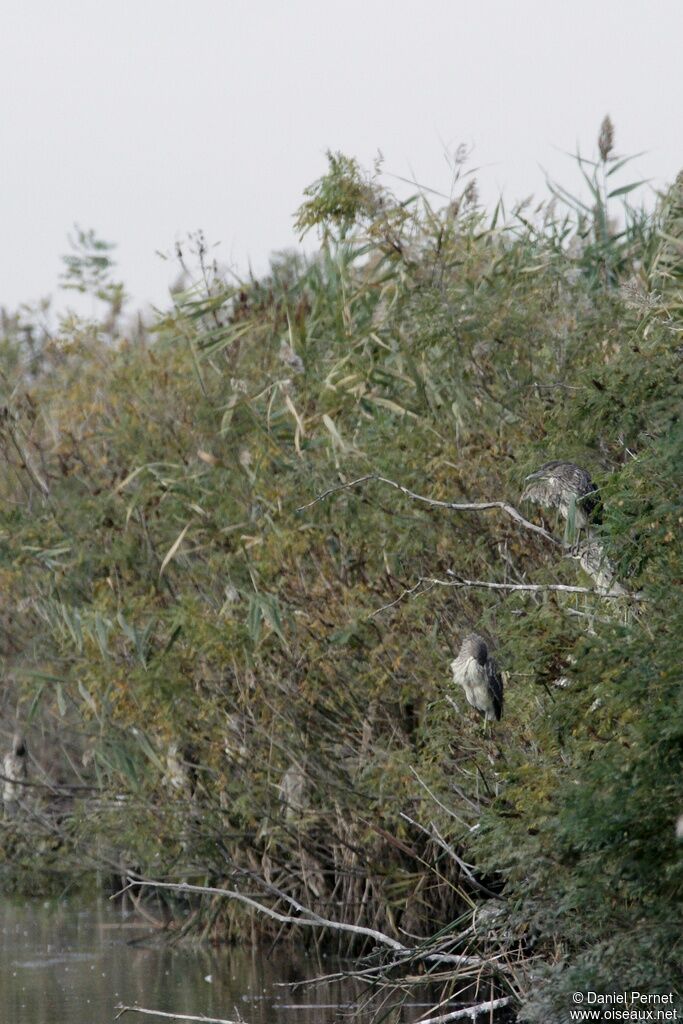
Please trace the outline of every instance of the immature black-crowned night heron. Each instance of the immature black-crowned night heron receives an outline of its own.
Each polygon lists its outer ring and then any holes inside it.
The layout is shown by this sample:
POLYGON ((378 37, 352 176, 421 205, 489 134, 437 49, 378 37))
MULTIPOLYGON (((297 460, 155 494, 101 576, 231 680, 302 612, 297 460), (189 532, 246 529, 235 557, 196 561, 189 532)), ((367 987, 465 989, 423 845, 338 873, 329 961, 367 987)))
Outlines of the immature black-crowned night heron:
POLYGON ((11 750, 5 755, 2 764, 3 784, 2 793, 5 815, 10 818, 16 814, 20 799, 25 795, 22 783, 26 781, 28 773, 28 761, 26 744, 22 735, 18 731, 13 738, 11 750))
POLYGON ((196 752, 191 743, 182 745, 177 742, 173 742, 167 747, 166 760, 166 771, 162 779, 162 783, 171 789, 187 797, 193 797, 197 786, 197 770, 198 762, 196 752))
POLYGON ((599 591, 626 595, 627 591, 616 579, 615 568, 605 554, 602 542, 592 525, 599 522, 600 500, 598 491, 588 472, 574 463, 566 461, 550 461, 526 478, 527 485, 521 497, 549 509, 555 507, 568 525, 564 548, 580 562, 582 569, 593 579, 599 591))
POLYGON ((574 463, 566 461, 552 461, 541 466, 538 470, 526 477, 527 485, 522 495, 522 500, 528 500, 546 508, 557 508, 563 519, 568 520, 573 508, 574 522, 577 529, 586 528, 599 503, 597 489, 588 472, 574 463))
POLYGON ((468 703, 485 716, 485 721, 500 720, 502 716, 503 704, 503 677, 494 658, 490 654, 486 641, 478 634, 470 634, 463 639, 458 656, 450 663, 454 682, 463 687, 468 703))

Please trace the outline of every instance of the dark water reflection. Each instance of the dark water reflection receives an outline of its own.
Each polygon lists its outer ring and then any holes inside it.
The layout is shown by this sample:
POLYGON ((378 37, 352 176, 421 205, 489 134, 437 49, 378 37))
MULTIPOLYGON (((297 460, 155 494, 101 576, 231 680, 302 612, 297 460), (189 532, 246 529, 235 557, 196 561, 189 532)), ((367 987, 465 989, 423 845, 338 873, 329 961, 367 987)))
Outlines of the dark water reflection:
MULTIPOLYGON (((84 908, 71 902, 0 902, 0 1024, 106 1024, 114 1020, 116 1004, 139 1005, 163 1011, 243 1020, 248 1024, 329 1024, 352 1019, 358 1024, 367 1024, 373 1015, 355 1010, 361 994, 351 982, 326 983, 293 990, 277 985, 339 970, 339 963, 330 959, 321 963, 282 945, 270 957, 266 951, 236 948, 171 948, 158 944, 145 924, 107 901, 84 908), (142 945, 130 941, 150 938, 142 945)), ((414 1005, 390 1013, 387 1021, 410 1021, 424 1013, 426 1007, 414 1005)), ((132 1024, 155 1019, 128 1013, 121 1019, 132 1024)))

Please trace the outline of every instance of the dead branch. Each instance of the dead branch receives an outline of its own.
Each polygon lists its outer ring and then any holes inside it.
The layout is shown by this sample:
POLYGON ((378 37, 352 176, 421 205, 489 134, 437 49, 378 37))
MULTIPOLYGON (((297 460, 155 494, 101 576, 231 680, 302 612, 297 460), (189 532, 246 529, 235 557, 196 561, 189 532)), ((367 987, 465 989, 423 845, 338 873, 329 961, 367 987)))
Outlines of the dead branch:
MULTIPOLYGON (((624 590, 607 590, 564 584, 522 584, 504 583, 476 580, 470 580, 460 577, 451 570, 447 570, 447 574, 454 578, 450 581, 443 581, 435 579, 427 579, 430 584, 441 586, 453 586, 463 588, 485 588, 509 592, 517 591, 522 592, 561 592, 593 595, 603 598, 624 598, 624 590)), ((636 600, 642 600, 641 595, 630 595, 636 600)))
MULTIPOLYGON (((364 969, 360 968, 320 975, 294 982, 276 982, 275 987, 287 988, 295 991, 301 988, 337 980, 357 980, 361 979, 370 982, 380 981, 385 977, 387 966, 383 964, 378 964, 364 969)), ((390 965, 392 969, 408 964, 413 960, 412 950, 404 957, 393 960, 390 965)))
MULTIPOLYGON (((415 768, 412 765, 409 769, 418 782, 431 798, 444 812, 452 817, 468 831, 472 831, 472 826, 470 826, 451 809, 449 808, 440 800, 436 796, 419 775, 415 768)), ((448 695, 446 698, 460 715, 460 710, 448 695)))
MULTIPOLYGON (((187 894, 191 893, 217 895, 242 903, 255 911, 281 923, 302 927, 325 928, 366 937, 401 954, 410 954, 412 958, 469 967, 483 967, 493 963, 495 958, 485 959, 463 955, 441 953, 430 949, 410 948, 380 931, 363 926, 337 921, 322 917, 299 903, 287 894, 276 890, 301 916, 283 914, 237 890, 183 883, 161 882, 143 879, 130 878, 127 886, 115 895, 119 896, 131 886, 164 889, 187 894)), ((276 887, 268 886, 272 891, 276 887)))
POLYGON ((502 895, 494 892, 478 880, 466 862, 458 856, 452 847, 443 839, 434 823, 430 821, 430 827, 426 828, 404 812, 399 812, 401 817, 435 842, 453 860, 476 889, 493 899, 506 899, 502 895))
POLYGON ((472 1020, 485 1013, 490 1013, 499 1008, 506 1006, 512 1001, 511 997, 502 997, 497 999, 494 999, 442 1015, 436 1017, 422 1018, 418 1021, 418 1024, 444 1024, 451 1021, 468 1018, 472 1020))
MULTIPOLYGON (((606 599, 624 598, 624 590, 614 590, 606 591, 587 587, 561 584, 524 584, 502 583, 493 581, 471 580, 457 576, 451 569, 447 573, 454 578, 447 580, 421 576, 413 586, 404 590, 395 600, 380 607, 370 614, 370 619, 402 602, 405 598, 416 594, 421 597, 435 587, 450 587, 458 589, 488 589, 506 592, 527 592, 532 593, 559 592, 590 595, 606 599)), ((629 595, 629 599, 639 601, 643 600, 642 594, 629 595)))
POLYGON ((302 907, 288 896, 288 901, 299 909, 303 916, 299 917, 281 913, 238 891, 208 886, 202 886, 185 883, 172 883, 147 880, 142 881, 134 880, 129 883, 136 886, 165 889, 185 893, 208 894, 219 895, 242 903, 256 911, 284 924, 313 927, 328 927, 333 929, 351 932, 368 937, 399 952, 407 952, 406 948, 399 942, 374 929, 337 922, 321 917, 313 912, 302 907))
POLYGON ((137 1006, 127 1006, 122 1004, 118 1004, 114 1007, 118 1012, 114 1019, 118 1021, 126 1012, 131 1012, 180 1021, 202 1022, 202 1024, 242 1024, 244 1023, 230 1020, 204 1016, 186 1015, 153 1010, 137 1006))
POLYGON ((78 791, 103 792, 102 788, 95 785, 61 784, 48 784, 17 779, 12 778, 0 772, 0 781, 4 782, 8 782, 18 786, 44 790, 56 796, 67 796, 78 791))
POLYGON ((12 442, 21 460, 24 467, 35 486, 38 488, 45 498, 49 497, 50 492, 48 484, 41 477, 29 452, 28 448, 23 446, 18 438, 16 429, 10 422, 6 422, 6 428, 12 442))
POLYGON ((462 503, 450 502, 434 499, 421 495, 392 480, 376 474, 368 474, 352 481, 329 488, 308 503, 297 508, 296 512, 301 512, 313 506, 333 494, 343 490, 347 490, 369 481, 376 481, 392 487, 414 500, 419 501, 432 507, 436 507, 458 512, 480 512, 495 509, 500 509, 524 528, 538 534, 555 546, 562 547, 561 543, 543 528, 529 521, 516 509, 508 503, 503 501, 469 502, 462 503))
MULTIPOLYGON (((511 1001, 511 997, 501 997, 435 1017, 421 1019, 418 1024, 444 1024, 451 1021, 468 1018, 472 1020, 486 1012, 490 1012, 508 1005, 511 1001)), ((120 1019, 125 1013, 130 1012, 177 1021, 184 1021, 199 1022, 199 1024, 242 1024, 242 1022, 232 1021, 227 1019, 210 1017, 202 1015, 186 1015, 153 1010, 137 1006, 129 1006, 118 1004, 114 1007, 117 1012, 115 1020, 120 1019)))

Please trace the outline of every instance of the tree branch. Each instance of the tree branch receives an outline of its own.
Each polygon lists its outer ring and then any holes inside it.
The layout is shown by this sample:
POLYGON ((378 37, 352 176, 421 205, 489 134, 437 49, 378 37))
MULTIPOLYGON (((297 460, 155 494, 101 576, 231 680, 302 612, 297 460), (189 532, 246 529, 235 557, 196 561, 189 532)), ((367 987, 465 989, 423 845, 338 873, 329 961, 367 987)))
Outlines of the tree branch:
POLYGON ((506 899, 501 895, 494 892, 478 880, 466 862, 458 856, 451 846, 441 836, 433 822, 430 822, 430 830, 413 819, 404 812, 400 812, 400 817, 415 827, 439 845, 443 851, 451 857, 475 888, 491 898, 496 899, 506 899))
POLYGON ((508 1005, 511 1001, 511 997, 501 997, 445 1014, 440 1016, 420 1019, 418 1024, 444 1024, 451 1021, 460 1020, 468 1018, 472 1020, 485 1013, 489 1013, 497 1009, 508 1005))
MULTIPOLYGON (((447 573, 454 578, 447 580, 421 576, 413 586, 405 590, 393 601, 380 607, 370 614, 370 619, 402 602, 405 598, 417 593, 421 595, 437 586, 461 589, 488 589, 506 592, 527 592, 531 593, 560 592, 591 595, 605 599, 625 598, 624 589, 606 591, 587 587, 561 584, 518 584, 466 579, 455 574, 451 569, 447 573)), ((642 600, 642 595, 628 595, 629 599, 638 601, 642 600)))
POLYGON ((362 936, 374 939, 378 944, 388 947, 398 953, 409 954, 416 959, 447 963, 457 966, 473 966, 482 967, 494 961, 471 956, 441 953, 424 949, 411 949, 382 932, 363 926, 340 922, 325 918, 298 903, 284 893, 276 892, 291 904, 295 905, 302 916, 283 914, 264 904, 236 890, 182 883, 159 882, 131 877, 128 885, 121 892, 132 886, 146 887, 169 890, 187 894, 192 893, 217 895, 240 902, 256 911, 284 924, 307 927, 324 928, 362 936))
POLYGON ((555 546, 562 547, 561 543, 543 528, 527 520, 520 512, 507 502, 501 501, 471 502, 460 503, 444 501, 430 498, 419 494, 392 480, 376 474, 368 474, 352 481, 329 488, 308 503, 297 508, 296 512, 302 512, 320 502, 332 494, 358 486, 369 481, 374 481, 388 485, 414 500, 424 503, 430 506, 458 512, 479 512, 494 509, 499 509, 504 512, 521 526, 541 536, 555 546))
POLYGON ((12 778, 0 772, 0 782, 4 782, 23 787, 31 788, 35 788, 47 791, 56 796, 67 796, 78 791, 103 792, 102 788, 95 785, 61 784, 48 784, 12 778))
POLYGON ((242 1024, 244 1023, 200 1015, 186 1015, 153 1010, 137 1006, 127 1006, 120 1003, 114 1007, 118 1012, 114 1019, 118 1021, 126 1012, 132 1012, 164 1018, 176 1021, 183 1021, 202 1022, 202 1024, 242 1024))

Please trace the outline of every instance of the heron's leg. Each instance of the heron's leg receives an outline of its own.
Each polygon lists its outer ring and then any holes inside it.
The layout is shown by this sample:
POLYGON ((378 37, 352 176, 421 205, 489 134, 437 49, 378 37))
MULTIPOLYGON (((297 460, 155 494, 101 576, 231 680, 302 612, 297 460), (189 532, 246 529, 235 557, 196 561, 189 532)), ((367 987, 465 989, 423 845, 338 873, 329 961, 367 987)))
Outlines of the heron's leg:
POLYGON ((588 527, 579 527, 576 533, 576 537, 575 554, 578 555, 584 543, 584 534, 586 542, 588 539, 588 527))

